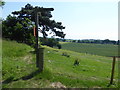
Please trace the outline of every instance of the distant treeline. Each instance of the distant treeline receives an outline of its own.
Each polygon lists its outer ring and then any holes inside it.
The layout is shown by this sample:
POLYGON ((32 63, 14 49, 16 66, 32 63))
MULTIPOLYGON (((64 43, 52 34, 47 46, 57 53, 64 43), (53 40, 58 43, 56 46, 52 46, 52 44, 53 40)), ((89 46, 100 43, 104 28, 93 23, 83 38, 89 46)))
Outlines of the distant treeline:
POLYGON ((101 40, 97 39, 99 40, 93 39, 86 39, 80 40, 66 39, 59 39, 57 38, 58 41, 66 42, 70 42, 83 43, 89 43, 102 44, 110 44, 119 45, 120 43, 119 39, 118 41, 106 39, 105 40, 101 40))

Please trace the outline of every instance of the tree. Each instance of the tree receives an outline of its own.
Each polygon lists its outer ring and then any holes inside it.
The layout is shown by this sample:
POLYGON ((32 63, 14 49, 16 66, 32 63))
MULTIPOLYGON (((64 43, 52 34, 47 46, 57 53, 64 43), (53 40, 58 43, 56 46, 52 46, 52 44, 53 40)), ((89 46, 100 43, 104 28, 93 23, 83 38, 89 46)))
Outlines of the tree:
POLYGON ((111 44, 117 44, 117 41, 114 40, 110 40, 111 44))
POLYGON ((120 40, 118 40, 117 43, 117 45, 120 45, 120 40))
POLYGON ((111 41, 108 39, 107 39, 103 40, 104 45, 105 44, 107 44, 111 41))
POLYGON ((81 43, 81 40, 76 41, 79 43, 81 43))
POLYGON ((11 40, 16 40, 18 42, 25 43, 34 47, 35 47, 34 43, 35 45, 35 37, 33 35, 33 25, 31 21, 32 20, 30 20, 27 18, 22 19, 22 20, 17 17, 9 15, 6 19, 7 20, 3 21, 2 26, 2 34, 4 38, 9 38, 11 40))
POLYGON ((36 10, 40 9, 41 13, 41 18, 39 15, 39 27, 40 25, 42 29, 41 32, 42 33, 44 38, 48 37, 47 36, 47 32, 50 31, 51 31, 58 36, 64 38, 65 34, 62 31, 62 29, 65 29, 65 27, 63 27, 61 22, 55 22, 54 20, 50 20, 50 19, 52 16, 50 10, 55 10, 52 8, 48 8, 38 7, 34 7, 29 4, 28 4, 24 7, 26 8, 23 8, 19 11, 15 11, 11 13, 15 16, 13 16, 9 15, 5 21, 3 21, 3 37, 8 38, 10 38, 12 40, 16 40, 16 41, 25 43, 31 45, 35 47, 34 45, 35 43, 35 37, 33 35, 33 27, 35 24, 34 25, 35 19, 35 12, 34 14, 35 10, 36 10), (59 32, 57 29, 57 28, 61 30, 59 32))
POLYGON ((0 7, 2 7, 6 4, 5 3, 4 1, 0 1, 0 7))
POLYGON ((74 42, 76 42, 76 40, 71 41, 74 42))
POLYGON ((29 4, 28 4, 24 7, 26 8, 23 8, 19 11, 12 12, 12 14, 16 15, 17 17, 23 19, 24 18, 28 18, 33 22, 35 22, 35 12, 38 11, 40 12, 39 21, 39 26, 42 27, 41 33, 42 33, 44 38, 46 38, 48 36, 47 32, 50 31, 52 31, 55 36, 60 36, 58 37, 64 38, 65 36, 65 35, 62 30, 63 29, 65 29, 65 27, 63 27, 61 22, 55 22, 55 20, 51 20, 50 18, 52 17, 51 12, 51 11, 55 10, 53 8, 49 8, 37 7, 39 6, 34 7, 29 4), (59 29, 61 30, 56 30, 59 29))

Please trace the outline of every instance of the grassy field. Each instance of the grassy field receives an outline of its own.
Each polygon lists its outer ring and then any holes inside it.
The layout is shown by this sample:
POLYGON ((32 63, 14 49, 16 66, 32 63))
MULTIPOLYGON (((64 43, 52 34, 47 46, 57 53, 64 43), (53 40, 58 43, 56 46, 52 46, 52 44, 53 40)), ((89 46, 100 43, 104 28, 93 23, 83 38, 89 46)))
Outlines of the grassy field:
POLYGON ((60 87, 73 88, 71 87, 78 88, 117 88, 118 86, 117 80, 118 76, 118 67, 117 63, 119 62, 116 62, 115 74, 114 79, 114 85, 112 85, 109 87, 107 87, 109 83, 111 74, 111 70, 112 58, 108 57, 93 55, 82 53, 75 52, 66 50, 61 50, 55 49, 48 47, 45 46, 44 55, 44 71, 40 73, 38 72, 36 67, 35 64, 35 57, 34 50, 30 47, 24 44, 17 43, 13 41, 9 41, 3 40, 2 65, 2 78, 3 88, 51 88, 60 87), (75 66, 73 65, 76 58, 79 59, 80 64, 77 66, 75 66), (65 53, 71 57, 62 56, 63 53, 65 53))
POLYGON ((69 50, 82 53, 87 53, 96 55, 105 56, 118 56, 118 46, 117 45, 107 44, 94 44, 80 43, 74 43, 70 42, 66 43, 67 42, 63 43, 65 42, 61 42, 62 46, 62 50, 63 49, 69 50))

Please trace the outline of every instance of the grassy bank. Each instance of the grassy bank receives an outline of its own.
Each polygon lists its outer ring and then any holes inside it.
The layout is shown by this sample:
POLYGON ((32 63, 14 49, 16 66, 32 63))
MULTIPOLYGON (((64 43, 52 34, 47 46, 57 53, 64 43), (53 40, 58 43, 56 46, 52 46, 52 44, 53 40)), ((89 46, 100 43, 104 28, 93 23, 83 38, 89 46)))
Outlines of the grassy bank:
POLYGON ((61 50, 55 49, 45 46, 44 47, 44 71, 41 73, 38 72, 35 63, 35 58, 34 49, 24 44, 17 43, 14 41, 9 41, 3 40, 3 49, 2 56, 3 54, 2 65, 2 73, 3 79, 2 77, 3 88, 51 88, 60 87, 58 86, 64 87, 71 88, 69 87, 84 88, 116 88, 117 86, 118 70, 117 65, 117 61, 116 64, 114 81, 114 85, 112 85, 109 87, 107 87, 109 83, 110 79, 111 71, 112 58, 108 57, 100 56, 96 55, 92 55, 84 53, 80 53, 66 50, 61 50), (79 59, 79 63, 81 63, 77 66, 74 66, 74 61, 77 59, 79 59), (63 56, 63 53, 65 53, 70 56, 69 57, 65 56, 63 56))

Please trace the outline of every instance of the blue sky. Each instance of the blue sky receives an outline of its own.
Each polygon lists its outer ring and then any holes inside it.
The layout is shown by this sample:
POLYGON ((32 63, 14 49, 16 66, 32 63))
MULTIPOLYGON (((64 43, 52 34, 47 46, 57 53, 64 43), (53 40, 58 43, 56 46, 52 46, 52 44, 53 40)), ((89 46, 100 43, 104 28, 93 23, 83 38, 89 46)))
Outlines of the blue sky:
MULTIPOLYGON (((63 30, 66 34, 66 37, 64 38, 71 39, 103 39, 118 40, 118 2, 107 2, 109 1, 103 2, 96 2, 92 1, 94 2, 29 2, 31 5, 35 6, 46 7, 50 8, 50 7, 54 8, 54 11, 52 11, 53 19, 58 22, 61 21, 62 23, 66 28, 67 29, 63 30)), ((6 3, 3 9, 2 13, 2 17, 5 18, 13 11, 16 11, 21 9, 21 7, 24 7, 28 2, 6 2, 6 3)))

